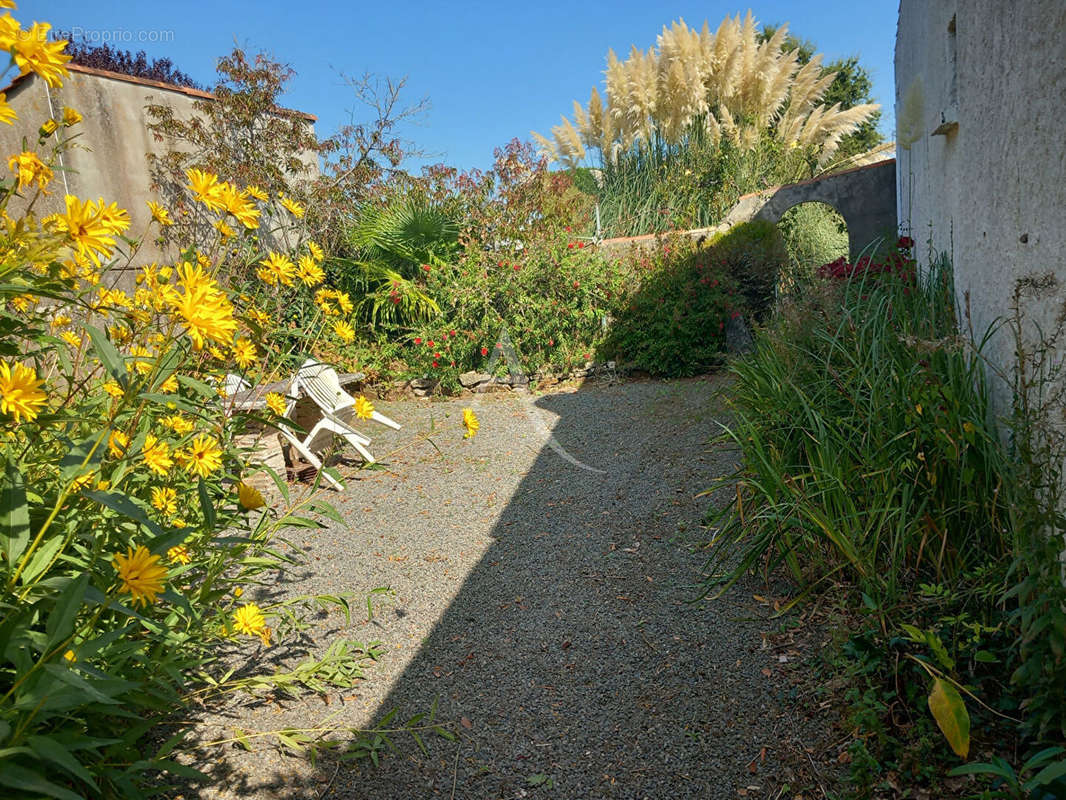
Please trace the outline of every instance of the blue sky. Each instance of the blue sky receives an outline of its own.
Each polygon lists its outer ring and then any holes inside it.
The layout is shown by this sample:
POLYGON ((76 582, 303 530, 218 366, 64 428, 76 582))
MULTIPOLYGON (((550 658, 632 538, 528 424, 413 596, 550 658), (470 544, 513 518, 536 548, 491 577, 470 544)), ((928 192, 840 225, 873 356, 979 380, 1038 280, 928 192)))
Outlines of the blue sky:
MULTIPOLYGON (((214 61, 238 43, 250 52, 263 50, 297 70, 283 104, 317 115, 319 136, 329 135, 354 112, 362 114, 339 74, 359 75, 368 71, 397 78, 407 75, 406 101, 412 104, 426 96, 432 107, 417 126, 408 126, 403 134, 429 154, 428 162, 442 161, 463 168, 490 166, 493 149, 516 137, 528 139, 530 129, 546 134, 577 98, 585 103, 592 85, 602 80, 608 47, 623 55, 633 44, 647 50, 663 26, 680 17, 695 28, 708 19, 713 29, 727 15, 746 11, 748 7, 702 2, 650 2, 644 0, 520 3, 466 2, 332 2, 325 0, 279 3, 228 0, 146 3, 70 0, 23 0, 14 14, 25 26, 35 19, 66 29, 81 29, 98 38, 115 32, 129 39, 112 43, 134 51, 144 49, 150 58, 169 56, 179 68, 207 86, 214 82, 214 61)), ((893 0, 824 0, 820 2, 769 0, 750 6, 760 24, 790 22, 792 32, 815 43, 828 60, 856 54, 873 77, 875 96, 884 108, 883 131, 892 138, 893 54, 898 4, 893 0)))

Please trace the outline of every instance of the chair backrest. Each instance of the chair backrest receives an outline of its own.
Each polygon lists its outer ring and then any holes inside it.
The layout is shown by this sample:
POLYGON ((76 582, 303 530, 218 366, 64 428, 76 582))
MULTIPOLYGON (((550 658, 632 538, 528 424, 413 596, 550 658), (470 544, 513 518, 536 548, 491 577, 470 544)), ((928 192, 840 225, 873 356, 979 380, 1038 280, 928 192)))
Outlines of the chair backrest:
POLYGON ((298 372, 297 378, 300 387, 323 411, 334 413, 354 404, 354 399, 344 391, 340 384, 336 371, 328 365, 310 359, 303 364, 298 372))

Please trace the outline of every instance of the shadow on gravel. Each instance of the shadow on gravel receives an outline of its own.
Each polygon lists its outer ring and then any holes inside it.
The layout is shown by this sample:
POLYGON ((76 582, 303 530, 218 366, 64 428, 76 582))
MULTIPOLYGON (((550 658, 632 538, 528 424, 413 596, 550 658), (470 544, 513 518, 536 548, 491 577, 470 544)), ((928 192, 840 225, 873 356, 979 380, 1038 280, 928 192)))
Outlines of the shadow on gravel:
POLYGON ((760 673, 767 664, 760 633, 766 628, 743 588, 713 603, 693 603, 705 558, 694 546, 708 501, 693 496, 731 468, 731 454, 707 448, 722 413, 712 398, 723 379, 706 378, 670 383, 649 382, 545 396, 534 401, 545 420, 555 416, 554 439, 575 458, 604 472, 579 469, 544 446, 492 530, 493 541, 381 706, 378 719, 394 708, 399 722, 438 703, 438 718, 458 734, 457 743, 426 735, 427 756, 405 735, 394 736, 398 748, 375 768, 365 762, 321 762, 313 780, 287 785, 282 775, 269 788, 256 776, 259 796, 325 798, 723 798, 771 796, 775 740, 780 737, 775 686, 760 673))

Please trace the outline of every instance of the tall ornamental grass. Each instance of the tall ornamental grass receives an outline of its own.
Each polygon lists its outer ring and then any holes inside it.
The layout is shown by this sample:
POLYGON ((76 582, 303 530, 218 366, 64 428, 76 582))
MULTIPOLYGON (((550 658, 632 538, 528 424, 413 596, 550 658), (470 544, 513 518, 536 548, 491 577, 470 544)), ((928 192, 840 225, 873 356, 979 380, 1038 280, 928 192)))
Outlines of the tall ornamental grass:
POLYGON ((941 260, 919 276, 905 247, 884 262, 834 263, 782 308, 777 320, 758 339, 754 353, 732 365, 734 421, 724 435, 744 453, 734 501, 725 511, 713 541, 713 561, 729 583, 750 569, 786 566, 796 580, 809 588, 833 578, 853 581, 880 608, 891 609, 922 583, 959 584, 972 570, 1009 562, 1014 546, 1005 527, 1004 462, 980 360, 957 330, 950 266, 941 260))

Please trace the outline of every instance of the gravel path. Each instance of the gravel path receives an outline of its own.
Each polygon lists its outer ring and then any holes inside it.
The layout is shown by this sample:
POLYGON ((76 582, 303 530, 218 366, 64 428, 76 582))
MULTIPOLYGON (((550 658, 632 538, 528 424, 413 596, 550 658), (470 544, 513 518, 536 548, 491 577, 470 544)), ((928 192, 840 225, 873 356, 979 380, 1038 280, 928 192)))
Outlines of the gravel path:
POLYGON ((224 750, 213 763, 214 786, 186 793, 186 797, 325 798, 719 798, 776 796, 774 743, 780 714, 762 633, 770 627, 747 586, 715 602, 689 604, 705 558, 694 546, 709 500, 693 497, 715 477, 732 470, 731 453, 706 446, 723 412, 715 395, 724 379, 711 377, 673 382, 635 382, 539 396, 502 395, 453 401, 381 404, 382 410, 405 425, 399 433, 377 433, 372 449, 379 457, 402 446, 388 461, 389 471, 359 472, 333 500, 349 524, 293 534, 310 565, 284 593, 356 592, 388 585, 396 595, 378 606, 373 623, 360 616, 347 631, 336 614, 321 621, 315 637, 321 644, 337 633, 386 643, 386 653, 357 688, 299 702, 236 702, 226 713, 203 720, 204 736, 223 738, 237 725, 252 731, 322 723, 365 727, 395 708, 399 722, 438 703, 438 718, 460 735, 456 743, 429 736, 425 756, 408 737, 395 736, 398 748, 375 768, 365 762, 322 761, 315 767, 270 748, 224 750), (461 438, 461 408, 474 405, 483 426, 474 439, 461 438), (568 456, 600 471, 578 468, 545 444, 548 427, 568 456), (434 446, 413 437, 432 428, 434 446))

